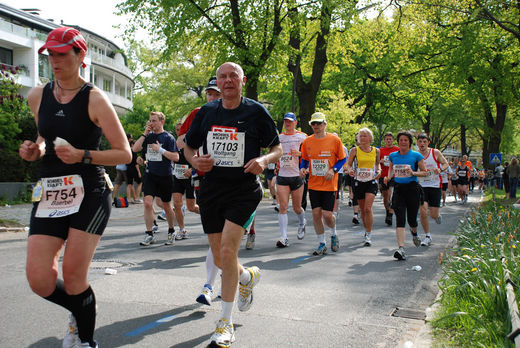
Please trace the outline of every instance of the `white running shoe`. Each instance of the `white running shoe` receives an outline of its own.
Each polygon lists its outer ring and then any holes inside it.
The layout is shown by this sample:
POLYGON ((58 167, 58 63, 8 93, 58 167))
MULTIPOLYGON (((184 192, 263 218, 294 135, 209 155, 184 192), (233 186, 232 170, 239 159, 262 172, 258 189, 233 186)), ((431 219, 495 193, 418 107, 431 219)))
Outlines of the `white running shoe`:
POLYGON ((213 293, 213 290, 211 286, 212 285, 206 284, 205 283, 202 289, 201 294, 197 297, 196 301, 199 303, 207 305, 211 305, 213 293))
POLYGON ((260 280, 261 275, 258 267, 254 266, 249 268, 245 268, 244 271, 248 271, 251 275, 251 279, 248 284, 244 285, 244 284, 239 283, 239 294, 237 303, 239 311, 245 311, 249 310, 252 304, 253 300, 253 288, 260 280))
POLYGON ((276 242, 276 246, 279 248, 284 248, 289 246, 289 243, 287 238, 283 239, 285 238, 281 238, 276 242))
POLYGON ((156 243, 156 238, 154 234, 149 234, 147 233, 143 241, 141 242, 140 243, 141 246, 148 246, 152 244, 156 243))
POLYGON ((249 233, 247 236, 247 239, 245 248, 248 250, 252 250, 254 248, 255 244, 255 239, 256 235, 254 232, 253 234, 249 233))
POLYGON ((177 239, 175 233, 168 233, 167 238, 167 242, 166 240, 165 245, 172 245, 174 244, 174 240, 177 239))
POLYGON ((210 339, 211 342, 209 346, 212 347, 230 347, 235 340, 234 329, 233 324, 229 323, 226 319, 222 318, 217 321, 217 325, 215 331, 210 339))
POLYGON ((422 246, 430 246, 432 242, 432 240, 430 236, 427 236, 422 240, 421 245, 422 246))
POLYGON ((370 237, 366 234, 364 236, 364 246, 372 246, 372 242, 370 237))
POLYGON ((304 224, 299 226, 298 228, 297 237, 299 240, 303 240, 305 235, 306 227, 306 221, 304 221, 304 224))
POLYGON ((178 240, 186 239, 188 238, 187 233, 188 232, 184 229, 183 228, 180 232, 175 235, 175 239, 178 240))
POLYGON ((97 342, 94 342, 94 345, 92 346, 87 342, 81 342, 71 347, 74 348, 98 348, 98 346, 97 342))
POLYGON ((78 335, 78 331, 77 324, 75 318, 71 313, 69 317, 69 322, 67 332, 63 340, 62 345, 63 348, 72 348, 82 343, 78 335))

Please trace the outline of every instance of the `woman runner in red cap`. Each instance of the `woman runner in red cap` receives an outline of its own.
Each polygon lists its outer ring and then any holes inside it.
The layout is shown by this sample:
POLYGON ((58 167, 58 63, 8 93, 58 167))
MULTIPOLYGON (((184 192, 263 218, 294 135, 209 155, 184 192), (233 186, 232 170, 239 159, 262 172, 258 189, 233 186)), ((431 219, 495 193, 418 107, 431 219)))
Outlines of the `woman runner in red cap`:
POLYGON ((109 218, 111 207, 111 184, 102 166, 131 162, 131 152, 122 127, 111 103, 103 92, 80 76, 80 66, 85 67, 84 60, 87 48, 85 40, 75 28, 61 27, 50 32, 45 44, 39 49, 39 53, 47 49, 50 63, 55 79, 45 85, 33 88, 29 93, 28 102, 38 128, 36 141, 25 140, 20 147, 19 154, 24 160, 33 161, 41 158, 40 178, 33 191, 33 201, 27 251, 26 275, 31 288, 36 294, 71 311, 69 330, 63 342, 63 347, 98 347, 93 338, 95 324, 96 304, 94 293, 88 282, 88 271, 96 248, 109 218), (103 132, 112 147, 108 150, 98 150, 103 132), (58 263, 61 250, 65 245, 62 263, 63 279, 58 279, 58 263))

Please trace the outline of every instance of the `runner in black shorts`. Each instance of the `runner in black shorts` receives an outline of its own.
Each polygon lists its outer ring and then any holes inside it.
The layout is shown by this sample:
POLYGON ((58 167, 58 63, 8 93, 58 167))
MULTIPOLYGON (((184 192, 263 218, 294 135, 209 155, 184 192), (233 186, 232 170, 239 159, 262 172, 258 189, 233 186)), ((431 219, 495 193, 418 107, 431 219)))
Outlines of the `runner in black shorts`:
MULTIPOLYGON (((140 199, 141 192, 142 186, 142 182, 141 175, 137 161, 137 153, 132 151, 132 161, 127 166, 127 174, 128 184, 130 188, 130 194, 129 199, 132 198, 132 203, 139 204, 143 203, 142 199, 140 199), (137 188, 134 187, 135 183, 137 183, 137 188)), ((130 141, 130 147, 132 148, 136 141, 132 139, 130 141)))
POLYGON ((385 223, 390 226, 392 225, 393 210, 390 203, 391 198, 393 189, 394 181, 392 177, 387 184, 384 179, 388 174, 389 166, 390 164, 388 158, 390 154, 399 150, 399 148, 394 145, 394 138, 393 133, 389 132, 384 135, 384 140, 385 146, 380 148, 380 155, 381 175, 379 179, 379 185, 383 199, 383 203, 386 211, 385 223))
MULTIPOLYGON (((183 196, 186 195, 186 208, 190 211, 200 215, 200 211, 195 199, 194 188, 191 182, 191 173, 192 169, 184 156, 184 150, 180 149, 179 154, 180 160, 174 163, 173 187, 172 192, 173 196, 176 220, 180 230, 175 236, 176 241, 188 238, 184 222, 183 200, 183 196)), ((168 240, 166 244, 172 244, 173 240, 168 240)))
POLYGON ((275 124, 266 109, 260 104, 250 99, 242 97, 241 92, 246 80, 242 68, 237 64, 228 62, 221 65, 217 70, 217 85, 222 92, 222 99, 205 104, 196 115, 185 137, 186 146, 184 150, 186 158, 194 168, 206 173, 205 178, 201 181, 199 203, 203 228, 208 237, 216 265, 222 269, 222 312, 215 331, 210 340, 212 346, 228 346, 234 341, 234 328, 232 322, 232 312, 238 282, 240 286, 238 300, 238 310, 245 311, 249 309, 253 301, 252 289, 260 281, 260 270, 255 266, 246 269, 240 265, 237 259, 240 242, 244 234, 244 226, 255 210, 262 197, 262 191, 256 177, 271 163, 275 163, 280 157, 282 153, 275 124), (261 148, 269 148, 269 154, 261 156, 261 148), (203 151, 199 156, 195 156, 196 150, 202 146, 203 151))
POLYGON ((161 112, 151 112, 144 132, 136 141, 133 147, 133 151, 137 152, 142 150, 143 155, 146 159, 146 168, 144 180, 144 216, 146 229, 144 241, 139 244, 146 247, 156 242, 155 234, 153 230, 154 216, 153 201, 154 197, 160 197, 168 224, 168 240, 174 239, 175 235, 174 226, 174 214, 171 203, 170 204, 173 183, 172 178, 172 161, 179 161, 179 154, 175 139, 172 135, 164 130, 165 115, 161 112))
POLYGON ((48 57, 55 79, 47 84, 31 89, 28 99, 29 106, 34 116, 38 132, 36 141, 25 140, 19 148, 19 156, 26 161, 35 161, 41 158, 40 178, 33 192, 33 207, 27 249, 26 274, 31 289, 40 296, 67 309, 71 312, 68 332, 63 342, 62 347, 98 347, 93 337, 95 328, 96 302, 94 293, 88 282, 88 272, 91 261, 110 215, 112 186, 104 171, 103 165, 113 165, 130 162, 131 154, 126 137, 115 110, 104 93, 81 77, 79 72, 86 54, 87 44, 78 30, 68 27, 59 27, 50 33, 44 46, 39 49, 40 54, 47 48, 48 57), (109 150, 99 151, 102 134, 106 136, 111 146, 109 150), (63 279, 58 279, 58 261, 63 247, 62 273, 63 279))

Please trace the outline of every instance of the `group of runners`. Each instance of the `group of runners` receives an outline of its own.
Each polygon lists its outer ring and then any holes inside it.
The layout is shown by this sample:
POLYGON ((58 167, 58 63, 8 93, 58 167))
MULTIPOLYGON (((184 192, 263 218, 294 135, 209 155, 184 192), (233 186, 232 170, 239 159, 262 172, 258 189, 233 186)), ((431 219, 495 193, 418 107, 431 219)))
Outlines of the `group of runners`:
MULTIPOLYGON (((384 135, 385 146, 376 149, 372 132, 367 128, 361 129, 356 137, 357 145, 348 151, 337 135, 327 132, 327 116, 320 112, 313 113, 309 122, 314 134, 309 136, 297 130, 297 116, 290 112, 284 116, 284 132, 280 134, 267 110, 260 103, 242 96, 242 89, 247 80, 242 69, 237 63, 227 62, 218 67, 216 77, 210 80, 206 89, 207 104, 193 111, 178 128, 177 139, 164 129, 165 115, 157 111, 151 112, 143 132, 132 145, 133 153, 141 152, 145 161, 145 174, 143 180, 145 239, 139 244, 147 246, 156 242, 154 200, 163 209, 168 226, 166 245, 187 237, 182 208, 184 194, 188 210, 200 214, 203 229, 208 237, 209 248, 206 260, 207 278, 196 301, 210 305, 215 281, 220 269, 222 308, 220 318, 210 339, 210 346, 229 347, 235 338, 232 315, 236 299, 239 311, 248 311, 253 303, 253 289, 262 278, 259 267, 243 267, 237 259, 242 237, 249 229, 248 246, 254 245, 254 215, 264 193, 258 176, 269 168, 277 171, 271 190, 278 212, 280 236, 275 245, 281 249, 289 246, 288 220, 289 200, 298 219, 296 238, 304 239, 307 227, 305 212, 308 192, 317 244, 313 255, 324 255, 327 251, 326 229, 330 236, 329 249, 335 253, 340 247, 336 223, 343 173, 365 230, 362 242, 367 248, 373 244, 372 229, 374 221, 372 206, 378 190, 382 191, 386 224, 392 225, 395 214, 397 247, 393 257, 405 261, 405 222, 409 225, 414 244, 428 246, 432 243, 428 217, 440 224, 442 220, 439 212, 443 182, 441 175, 450 166, 439 150, 430 148, 428 135, 420 134, 417 138, 418 152, 411 150, 415 138, 407 131, 384 135), (419 240, 417 218, 419 213, 425 237, 419 240), (180 228, 175 231, 175 220, 180 228)), ((36 294, 71 311, 68 331, 62 347, 97 347, 94 335, 96 304, 94 293, 88 282, 88 269, 110 214, 113 187, 103 167, 132 162, 132 151, 116 113, 105 95, 96 87, 84 80, 79 74, 87 48, 86 42, 75 28, 61 27, 52 31, 39 52, 47 49, 55 80, 30 91, 29 101, 38 129, 37 141, 25 140, 19 150, 20 156, 29 162, 42 158, 40 180, 34 190, 28 244, 26 272, 30 286, 36 294), (65 249, 62 264, 62 279, 58 278, 58 262, 61 248, 65 249), (103 133, 112 147, 106 151, 99 148, 103 133)), ((457 168, 457 177, 462 178, 467 165, 463 162, 457 168)))

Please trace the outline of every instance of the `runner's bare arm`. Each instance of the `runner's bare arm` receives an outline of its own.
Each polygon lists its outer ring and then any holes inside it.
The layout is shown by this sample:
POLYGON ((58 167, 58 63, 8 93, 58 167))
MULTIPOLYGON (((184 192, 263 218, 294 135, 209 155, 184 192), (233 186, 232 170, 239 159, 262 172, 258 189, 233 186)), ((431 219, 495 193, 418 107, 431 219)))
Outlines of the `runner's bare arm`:
POLYGON ((263 172, 269 163, 276 163, 282 155, 282 148, 281 144, 274 145, 276 146, 269 147, 269 152, 265 155, 255 158, 254 158, 249 161, 244 165, 244 173, 251 173, 257 175, 263 172))

